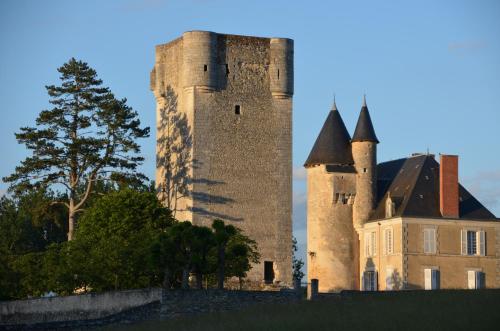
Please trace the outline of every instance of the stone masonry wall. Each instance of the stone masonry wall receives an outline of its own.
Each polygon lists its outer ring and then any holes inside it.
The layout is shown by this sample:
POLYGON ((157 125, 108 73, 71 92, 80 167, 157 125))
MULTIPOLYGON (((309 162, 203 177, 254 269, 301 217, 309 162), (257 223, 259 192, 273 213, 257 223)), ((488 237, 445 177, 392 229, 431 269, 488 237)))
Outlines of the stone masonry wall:
MULTIPOLYGON (((242 229, 246 235, 257 241, 261 257, 261 263, 254 266, 247 277, 256 282, 262 282, 264 278, 264 261, 273 262, 275 281, 291 287, 292 241, 292 172, 291 147, 293 76, 293 41, 286 39, 238 36, 196 31, 185 33, 181 39, 157 47, 156 62, 152 75, 151 86, 160 105, 162 92, 169 85, 178 96, 178 110, 186 114, 192 130, 193 142, 192 196, 181 203, 184 210, 177 213, 178 220, 188 220, 200 225, 210 225, 215 217, 242 229)), ((162 164, 157 164, 157 183, 162 183, 164 174, 162 164)), ((163 152, 158 145, 158 154, 163 152)), ((159 130, 158 135, 164 134, 159 130)))

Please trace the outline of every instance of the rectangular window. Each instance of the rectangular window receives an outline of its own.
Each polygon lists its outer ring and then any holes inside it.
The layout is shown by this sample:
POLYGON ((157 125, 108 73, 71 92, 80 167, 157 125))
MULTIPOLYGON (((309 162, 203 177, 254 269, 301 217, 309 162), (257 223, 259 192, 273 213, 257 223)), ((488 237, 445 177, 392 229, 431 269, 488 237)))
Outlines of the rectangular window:
POLYGON ((425 278, 424 282, 424 286, 425 290, 434 290, 439 289, 440 284, 439 270, 435 269, 428 268, 424 269, 424 278, 425 278))
POLYGON ((468 289, 481 289, 485 288, 485 273, 484 273, 480 271, 472 270, 468 270, 467 273, 468 285, 468 289))
POLYGON ((425 228, 423 232, 424 236, 424 253, 427 254, 436 254, 436 229, 434 228, 425 228))
POLYGON ((462 255, 475 255, 486 256, 486 240, 484 231, 468 230, 462 230, 462 255))
POLYGON ((476 231, 467 231, 467 255, 476 255, 477 250, 476 231))
POLYGON ((266 284, 272 284, 274 280, 274 275, 273 262, 271 261, 265 261, 264 264, 264 279, 266 284))
POLYGON ((239 105, 235 105, 235 106, 234 110, 236 115, 240 115, 241 113, 241 106, 239 105))
POLYGON ((384 251, 385 255, 393 254, 393 230, 392 228, 388 228, 384 230, 384 243, 385 243, 384 247, 384 251))
POLYGON ((363 274, 363 289, 366 291, 376 291, 377 289, 377 275, 376 271, 365 271, 363 274))

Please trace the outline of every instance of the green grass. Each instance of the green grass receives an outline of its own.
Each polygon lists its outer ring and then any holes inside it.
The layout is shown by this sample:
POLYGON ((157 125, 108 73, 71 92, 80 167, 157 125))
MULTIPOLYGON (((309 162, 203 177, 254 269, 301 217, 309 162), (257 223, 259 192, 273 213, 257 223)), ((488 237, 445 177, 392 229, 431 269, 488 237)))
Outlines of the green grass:
POLYGON ((166 321, 150 321, 128 326, 121 325, 111 326, 103 329, 110 331, 119 330, 134 331, 157 330, 305 330, 467 330, 500 330, 500 290, 481 290, 479 291, 429 291, 378 293, 364 295, 358 294, 341 299, 326 299, 310 302, 305 301, 292 304, 254 306, 238 311, 191 316, 187 316, 166 321))

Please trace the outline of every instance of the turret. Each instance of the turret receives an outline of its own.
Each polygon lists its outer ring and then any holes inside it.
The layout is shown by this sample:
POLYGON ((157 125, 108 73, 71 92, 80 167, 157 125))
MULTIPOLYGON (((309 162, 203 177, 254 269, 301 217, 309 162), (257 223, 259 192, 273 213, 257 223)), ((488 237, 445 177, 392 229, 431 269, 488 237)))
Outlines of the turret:
POLYGON ((183 45, 182 86, 185 88, 197 87, 197 90, 201 92, 209 92, 214 91, 217 87, 217 67, 216 63, 217 49, 217 34, 212 32, 204 31, 191 31, 183 33, 183 45))
POLYGON ((270 38, 270 65, 269 69, 270 81, 270 89, 274 98, 288 98, 292 96, 294 91, 293 70, 293 61, 294 53, 293 40, 284 38, 270 38))
POLYGON ((319 279, 319 288, 321 292, 345 290, 351 290, 355 288, 357 281, 355 277, 355 259, 351 240, 354 236, 354 230, 352 220, 352 205, 355 198, 355 174, 351 150, 350 137, 334 101, 334 104, 304 165, 307 170, 307 207, 308 279, 319 279))
POLYGON ((370 214, 375 207, 376 199, 377 165, 377 145, 379 142, 376 136, 366 103, 366 99, 364 96, 363 103, 356 127, 352 140, 352 154, 356 171, 356 198, 354 203, 353 216, 354 227, 359 229, 369 218, 370 214))

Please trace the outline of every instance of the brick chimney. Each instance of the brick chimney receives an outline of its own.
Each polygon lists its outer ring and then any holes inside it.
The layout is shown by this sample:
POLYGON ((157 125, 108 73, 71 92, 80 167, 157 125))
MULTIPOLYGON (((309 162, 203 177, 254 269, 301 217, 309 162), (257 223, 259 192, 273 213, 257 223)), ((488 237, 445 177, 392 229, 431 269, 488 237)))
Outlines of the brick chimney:
POLYGON ((458 155, 440 155, 440 209, 442 217, 453 218, 459 218, 459 205, 458 182, 458 155))

